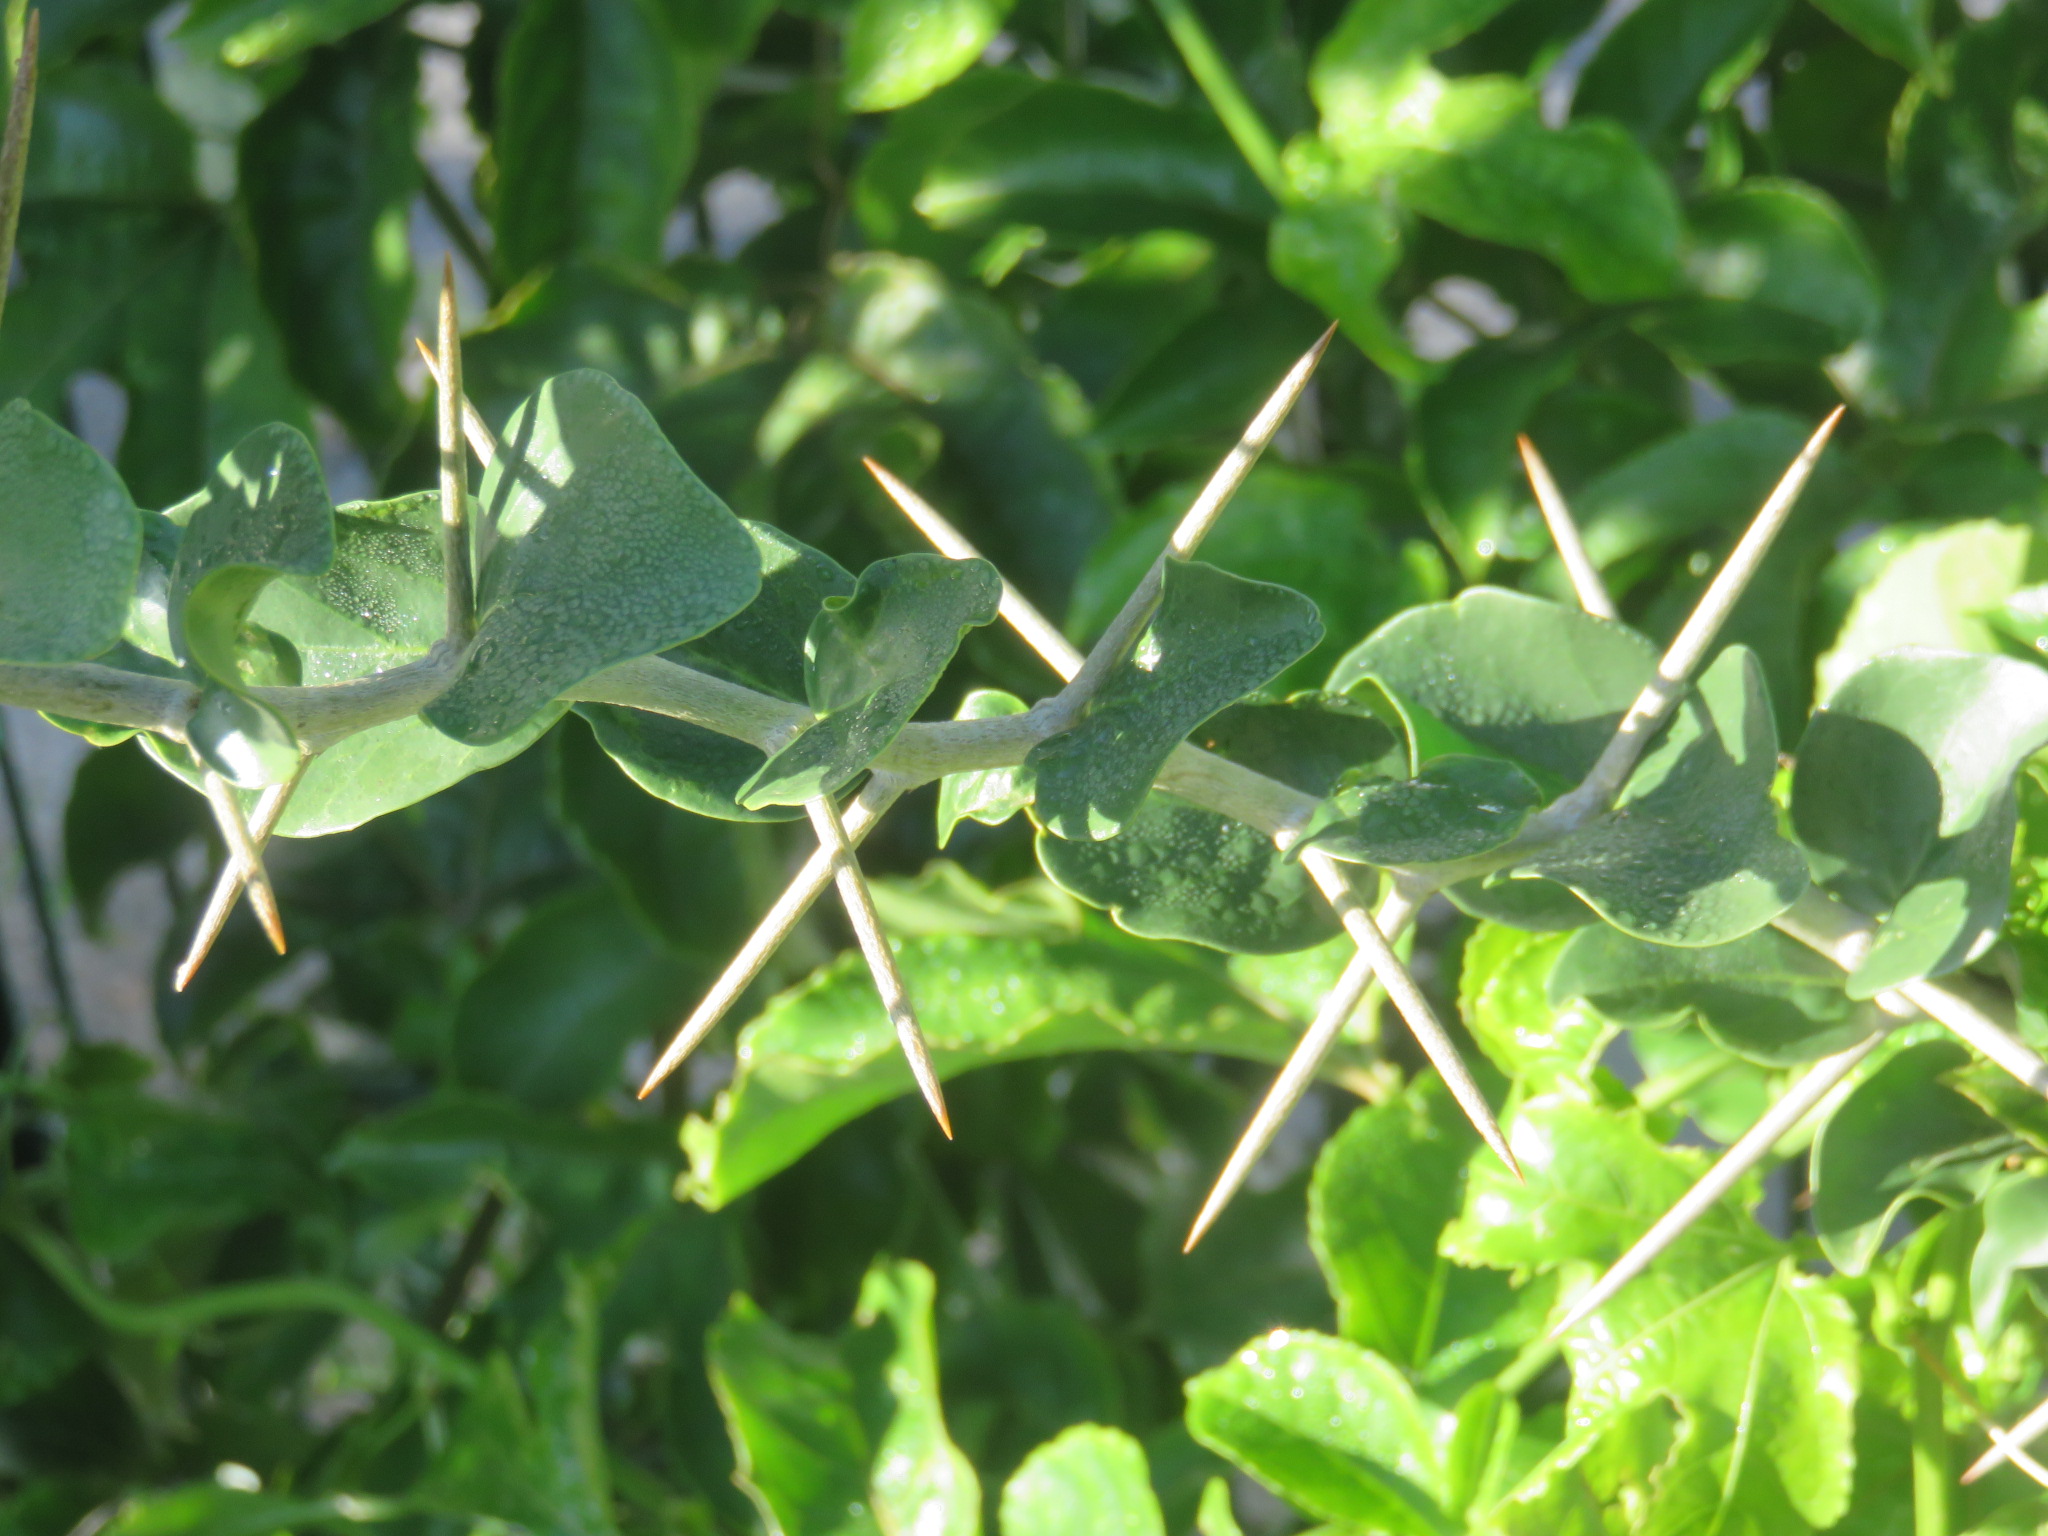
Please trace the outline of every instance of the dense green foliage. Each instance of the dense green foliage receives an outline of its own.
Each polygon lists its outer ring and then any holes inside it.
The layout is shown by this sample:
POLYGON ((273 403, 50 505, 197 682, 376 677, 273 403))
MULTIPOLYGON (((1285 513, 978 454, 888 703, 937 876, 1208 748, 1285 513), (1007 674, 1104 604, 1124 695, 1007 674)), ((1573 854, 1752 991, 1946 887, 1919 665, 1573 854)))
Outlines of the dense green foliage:
POLYGON ((0 696, 85 737, 50 900, 98 931, 119 889, 170 894, 149 1039, 9 1007, 0 1257, 0 1533, 897 1536, 1279 1534, 2016 1536, 2048 1526, 2048 1497, 2010 1464, 1957 1487, 1985 1437, 2048 1393, 2048 718, 2048 2, 1830 0, 509 0, 410 8, 384 0, 49 0, 0 378, 0 696), (1498 1113, 1522 1176, 1487 1149, 1390 1005, 1362 1008, 1252 1180, 1190 1255, 1181 1241, 1243 1124, 1353 956, 1318 878, 1430 900, 1401 947, 1498 1113), (851 791, 891 811, 860 852, 958 1136, 932 1124, 841 913, 821 902, 681 1072, 641 1100, 631 1090, 851 791), (1334 319, 1339 336, 1259 467, 1076 696, 1012 632, 999 570, 1085 647, 1106 630, 1274 383, 1334 319), (1850 413, 1683 696, 1600 802, 1558 821, 1754 510, 1838 401, 1850 413), (460 354, 490 452, 473 494, 474 640, 451 619, 415 246, 452 245, 477 303, 460 354), (1573 1305, 1792 1084, 1856 1051, 1842 1084, 1632 1283, 1548 1340, 1573 1305), (238 911, 189 987, 171 984, 236 820, 280 814, 265 860, 292 953, 238 911), (1552 466, 1621 618, 1583 613, 1515 458, 1525 432, 1552 466), (939 559, 862 464, 911 481, 988 559, 939 559), (437 183, 446 136, 452 83, 483 146, 467 186, 437 183), (1941 1026, 1985 1018, 1996 1063, 1941 1026))

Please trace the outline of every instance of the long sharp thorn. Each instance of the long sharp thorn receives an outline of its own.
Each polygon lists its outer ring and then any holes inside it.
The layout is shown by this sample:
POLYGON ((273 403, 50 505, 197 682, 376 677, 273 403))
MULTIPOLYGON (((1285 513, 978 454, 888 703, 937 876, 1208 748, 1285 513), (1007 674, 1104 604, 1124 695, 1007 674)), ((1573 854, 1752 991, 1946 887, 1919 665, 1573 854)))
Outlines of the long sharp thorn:
POLYGON ((1617 614, 1599 571, 1587 551, 1581 532, 1550 472, 1529 437, 1518 435, 1517 444, 1531 488, 1581 607, 1587 612, 1606 619, 1615 619, 1617 614))
POLYGON ((1393 1004, 1481 1137, 1519 1180, 1523 1174, 1491 1109, 1434 1010, 1366 908, 1356 898, 1336 861, 1312 848, 1302 855, 1302 865, 1333 906, 1350 936, 1371 965, 1393 1004))
POLYGON ((446 587, 446 634, 450 645, 458 649, 466 646, 474 631, 474 598, 468 516, 468 472, 462 435, 463 376, 452 257, 445 257, 438 312, 437 425, 443 564, 446 587))
POLYGON ((1637 1277, 1778 1145, 1803 1119, 1875 1049, 1884 1036, 1876 1033, 1846 1050, 1816 1063, 1740 1138, 1714 1164, 1595 1284, 1577 1299, 1564 1317, 1551 1330, 1550 1337, 1557 1340, 1600 1308, 1637 1277))
MULTIPOLYGON (((1962 1403, 2002 1456, 2040 1486, 2048 1487, 2048 1470, 2030 1456, 2022 1445, 1992 1419, 1967 1383, 1955 1377, 1925 1340, 1916 1334, 1912 1340, 1916 1354, 1949 1394, 1962 1403)), ((1969 1471, 1959 1481, 1966 1484, 1974 1480, 1969 1471)))
POLYGON ((276 898, 240 806, 227 782, 217 774, 209 772, 203 778, 205 790, 226 844, 231 864, 237 867, 246 887, 252 909, 275 951, 282 956, 288 950, 276 898))
POLYGON ((827 796, 807 801, 805 807, 822 845, 832 857, 835 882, 891 1022, 921 1092, 947 1139, 953 1134, 940 1083, 900 973, 837 808, 827 796))
MULTIPOLYGON (((214 945, 245 884, 242 865, 231 857, 220 871, 186 954, 173 975, 173 991, 184 992, 214 945)), ((307 758, 289 780, 266 788, 260 796, 249 829, 252 845, 259 858, 311 760, 307 758)))
MULTIPOLYGON (((463 432, 472 452, 481 466, 488 467, 498 455, 499 446, 494 435, 466 393, 461 401, 463 432)), ((415 345, 425 362, 430 379, 439 390, 442 374, 435 350, 422 338, 415 336, 415 345)))
POLYGON ((1964 1484, 1974 1483, 2011 1458, 2013 1449, 2022 1449, 2048 1430, 2048 1400, 2044 1400, 2019 1420, 2012 1428, 1994 1436, 1992 1446, 1962 1474, 1960 1481, 1964 1484))
POLYGON ((4 139, 0 139, 0 313, 4 313, 26 174, 26 164, 38 80, 39 10, 30 10, 26 19, 21 48, 10 93, 4 139))
POLYGON ((1322 1004, 1241 1136, 1190 1229, 1182 1252, 1191 1252, 1236 1193, 1313 1080, 1316 1072, 1376 978, 1372 962, 1362 950, 1356 953, 1322 1004))
MULTIPOLYGON (((833 883, 835 864, 833 853, 823 845, 808 859, 668 1045, 637 1092, 644 1099, 679 1066, 744 993, 817 898, 833 883)), ((903 792, 900 784, 881 775, 872 776, 843 819, 848 841, 856 847, 903 792)))
MULTIPOLYGON (((1000 616, 1064 681, 1073 679, 1083 664, 1082 654, 1052 622, 1003 576, 1000 616)), ((913 489, 871 457, 863 457, 863 464, 899 509, 938 552, 952 559, 986 559, 977 548, 913 489)))

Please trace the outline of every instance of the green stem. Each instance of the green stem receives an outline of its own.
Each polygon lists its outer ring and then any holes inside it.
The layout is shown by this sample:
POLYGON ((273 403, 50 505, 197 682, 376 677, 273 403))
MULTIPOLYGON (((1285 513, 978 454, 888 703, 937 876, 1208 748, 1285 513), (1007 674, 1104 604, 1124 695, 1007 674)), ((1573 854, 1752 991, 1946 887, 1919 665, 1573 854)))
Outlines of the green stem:
POLYGON ((1914 1393, 1911 1448, 1913 1481, 1914 1536, 1950 1536, 1952 1529, 1951 1496, 1954 1480, 1948 1436, 1944 1421, 1944 1394, 1942 1384, 1931 1363, 1917 1352, 1912 1364, 1914 1393))
POLYGON ((28 12, 9 100, 4 141, 0 141, 0 315, 4 315, 6 296, 12 272, 16 233, 24 189, 27 155, 36 92, 39 12, 28 12))
POLYGON ((1287 189, 1278 143, 1226 64, 1189 0, 1153 0, 1159 16, 1194 79, 1255 174, 1277 200, 1285 200, 1287 189))
POLYGON ((446 1377, 466 1387, 479 1379, 474 1363, 440 1337, 390 1307, 342 1283, 317 1277, 241 1282, 149 1304, 108 1296, 88 1277, 52 1233, 33 1223, 16 1217, 5 1228, 76 1303, 110 1331, 135 1335, 180 1337, 217 1322, 233 1318, 282 1312, 325 1311, 355 1318, 383 1331, 395 1344, 433 1362, 446 1377))
POLYGON ((1638 1086, 1635 1097, 1637 1104, 1642 1110, 1654 1112, 1667 1106, 1718 1076, 1736 1063, 1736 1057, 1716 1052, 1704 1056, 1671 1071, 1646 1080, 1638 1086))

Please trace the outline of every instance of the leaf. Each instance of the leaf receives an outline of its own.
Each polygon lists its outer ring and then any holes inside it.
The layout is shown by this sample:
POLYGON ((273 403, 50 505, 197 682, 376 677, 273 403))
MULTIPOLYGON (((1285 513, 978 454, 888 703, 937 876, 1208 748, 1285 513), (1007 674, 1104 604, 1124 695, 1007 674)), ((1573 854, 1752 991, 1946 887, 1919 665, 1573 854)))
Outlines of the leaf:
POLYGON ((1983 1203, 1983 1232, 1970 1266, 1971 1315, 1980 1337, 1995 1338, 2005 1317, 2007 1300, 2016 1271, 2048 1267, 2048 1178, 2033 1174, 1998 1182, 1983 1203))
POLYGON ((1099 841, 1112 837, 1142 806, 1155 776, 1182 738, 1210 716, 1272 678, 1320 641, 1322 630, 1312 602, 1289 589, 1246 581, 1200 562, 1168 560, 1158 608, 1129 653, 1107 672, 1079 724, 1034 746, 1025 763, 1036 779, 1035 815, 1045 829, 1066 839, 1099 841))
POLYGON ((768 524, 742 520, 760 555, 761 587, 755 599, 733 617, 678 649, 673 658, 691 664, 709 663, 711 670, 725 672, 748 686, 795 702, 806 698, 808 639, 822 609, 833 600, 843 600, 855 593, 856 581, 837 561, 768 524))
POLYGON ((83 61, 51 72, 39 81, 22 197, 25 205, 88 200, 100 203, 163 203, 189 200, 193 195, 191 135, 153 90, 144 71, 111 59, 83 61))
POLYGON ((398 1509, 379 1500, 345 1493, 320 1498, 228 1489, 210 1481, 132 1495, 123 1501, 113 1518, 100 1528, 108 1536, 271 1536, 278 1531, 301 1525, 377 1522, 398 1516, 398 1509))
POLYGON ((741 805, 796 804, 838 791, 885 749, 933 690, 968 629, 994 621, 1001 595, 1001 579, 987 562, 913 553, 875 562, 863 572, 851 597, 830 599, 813 622, 807 649, 806 694, 820 719, 772 757, 740 790, 741 805))
POLYGON ((1187 1426, 1196 1439, 1312 1515, 1403 1536, 1446 1536, 1456 1528, 1443 1511, 1442 1468, 1436 1444, 1438 1414, 1417 1400, 1407 1381, 1387 1362, 1354 1344, 1305 1331, 1277 1330, 1249 1344, 1232 1360, 1188 1382, 1187 1426))
MULTIPOLYGON (((1100 934, 1069 941, 941 936, 906 941, 897 956, 942 1080, 983 1065, 1068 1052, 1109 1049, 1215 1052, 1278 1063, 1292 1050, 1296 1027, 1242 998, 1213 974, 1174 954, 1100 934)), ((741 1032, 737 1074, 708 1119, 691 1119, 683 1132, 691 1169, 686 1192, 706 1208, 721 1208, 796 1160, 833 1130, 875 1106, 913 1091, 912 1079, 878 1009, 864 963, 848 953, 774 1001, 741 1032)))
POLYGON ((1786 0, 1647 0, 1609 33, 1582 74, 1572 100, 1573 115, 1597 114, 1617 120, 1645 141, 1657 141, 1690 126, 1702 109, 1723 105, 1741 76, 1723 83, 1727 69, 1752 57, 1778 25, 1786 0))
POLYGON ((885 1531, 913 1531, 938 1536, 980 1536, 981 1490, 972 1465, 948 1436, 940 1402, 937 1353, 933 1330, 934 1277, 929 1269, 914 1262, 878 1263, 865 1275, 845 1351, 862 1396, 871 1402, 879 1395, 888 1405, 888 1415, 876 1436, 869 1485, 875 1518, 885 1531))
POLYGON ((1315 846, 1339 859, 1384 866, 1426 865, 1477 856, 1510 842, 1542 800, 1541 791, 1517 765, 1498 758, 1453 754, 1435 758, 1411 778, 1370 778, 1338 789, 1305 827, 1295 847, 1315 846))
POLYGON ((521 7, 504 49, 499 99, 504 103, 494 139, 499 168, 493 261, 507 284, 548 263, 573 255, 604 256, 651 266, 660 261, 664 228, 694 155, 700 102, 675 25, 687 11, 648 0, 541 0, 521 7))
POLYGON ((1010 6, 1010 0, 858 0, 846 25, 843 100, 856 112, 889 111, 918 101, 971 67, 995 37, 1010 6))
POLYGON ((1110 87, 1074 80, 1050 81, 961 133, 932 158, 914 199, 915 210, 939 230, 991 230, 1005 225, 1028 224, 1082 236, 1133 234, 1163 226, 1239 237, 1271 216, 1272 200, 1212 114, 1162 106, 1110 87))
POLYGON ((1404 245, 1398 220, 1384 201, 1370 195, 1333 192, 1289 204, 1271 226, 1268 261, 1274 278, 1341 322, 1343 334, 1394 377, 1415 378, 1423 371, 1404 337, 1387 316, 1380 300, 1380 289, 1400 263, 1404 245))
MULTIPOLYGON (((1030 781, 1021 764, 1016 767, 982 770, 946 775, 940 783, 937 817, 939 848, 945 848, 962 819, 971 819, 988 826, 1001 826, 1026 807, 1031 797, 1030 781)), ((1029 708, 1022 699, 997 689, 970 689, 954 718, 958 720, 981 720, 1025 714, 1029 708)))
POLYGON ((1550 999, 1549 981, 1570 938, 1565 934, 1525 932, 1492 921, 1482 923, 1466 941, 1460 972, 1459 1013, 1494 1066, 1537 1092, 1547 1092, 1560 1080, 1584 1078, 1600 1058, 1612 1032, 1603 1019, 1577 1008, 1558 1008, 1550 999))
POLYGON ((0 541, 9 553, 0 567, 0 658, 17 662, 63 662, 84 659, 108 650, 120 635, 141 554, 141 519, 119 477, 98 454, 20 399, 0 408, 0 541))
POLYGON ((491 532, 477 572, 478 631, 458 679, 422 713, 438 729, 468 745, 486 745, 516 732, 565 690, 608 667, 692 640, 745 608, 759 592, 760 557, 744 528, 671 449, 644 407, 604 375, 582 369, 551 380, 516 411, 479 490, 477 512, 491 532))
POLYGON ((1814 1145, 1812 1171, 1814 1227, 1828 1261, 1847 1274, 1866 1274, 1901 1209, 1916 1198, 1931 1198, 1949 1206, 1979 1202, 2016 1138, 1940 1077, 1969 1058, 1962 1046, 1943 1038, 1908 1045, 1863 1077, 1822 1124, 1814 1145))
POLYGON ((1807 869, 1801 852, 1779 834, 1770 789, 1777 770, 1777 741, 1759 664, 1750 650, 1731 645, 1707 669, 1628 778, 1612 811, 1526 860, 1524 868, 1569 886, 1615 927, 1656 943, 1698 946, 1726 943, 1760 927, 1792 904, 1807 887, 1807 869))
POLYGON ((2011 783, 2021 763, 2048 742, 2048 676, 2029 664, 1993 657, 1907 651, 1876 658, 1843 684, 1809 723, 1792 780, 1791 820, 1818 878, 1855 907, 1889 916, 1849 981, 1850 996, 1867 997, 1905 981, 1955 968, 2004 921, 2016 807, 2011 783))
POLYGON ((225 63, 239 68, 283 62, 320 45, 335 42, 397 10, 396 0, 197 0, 176 31, 178 41, 197 52, 218 55, 225 63))
POLYGON ((1256 299, 1204 311, 1158 348, 1117 391, 1100 402, 1093 439, 1115 454, 1136 454, 1202 435, 1232 442, 1263 405, 1273 386, 1315 342, 1324 325, 1319 313, 1287 294, 1270 290, 1256 299))
POLYGON ((1869 49, 1914 70, 1927 63, 1932 51, 1929 22, 1930 0, 1816 0, 1817 7, 1869 49))
POLYGON ((334 512, 317 457, 303 436, 288 427, 276 426, 253 432, 217 465, 200 491, 169 515, 185 526, 169 585, 170 636, 176 652, 230 689, 250 684, 239 643, 244 623, 263 588, 280 575, 317 575, 328 567, 335 554, 334 512))
POLYGON ((244 695, 222 688, 207 690, 186 725, 186 745, 205 767, 239 789, 257 789, 285 783, 299 767, 301 748, 288 725, 273 710, 244 695))
POLYGON ((1800 1065, 1843 1050, 1865 1035, 1875 1023, 1869 1009, 1844 997, 1841 969, 1804 945, 1772 930, 1760 930, 1723 945, 1687 949, 1649 943, 1600 925, 1574 934, 1559 955, 1547 988, 1553 1004, 1581 998, 1609 1018, 1632 1027, 1670 1028, 1696 1018, 1713 1040, 1747 1059, 1771 1066, 1800 1065))
POLYGON ((398 352, 416 281, 406 240, 407 218, 422 175, 412 142, 418 73, 416 43, 401 29, 383 25, 361 31, 339 47, 313 52, 297 82, 275 99, 241 136, 240 184, 256 243, 258 288, 278 326, 294 377, 340 416, 368 449, 381 450, 397 430, 406 406, 395 379, 398 352))
POLYGON ((619 1082, 626 1047, 635 1040, 650 1038, 672 1018, 686 994, 690 975, 657 948, 616 897, 601 889, 564 895, 533 910, 464 989, 455 1006, 452 1049, 456 1074, 465 1085, 502 1091, 540 1109, 572 1106, 619 1082))
POLYGON ((618 706, 582 704, 575 708, 590 726, 602 748, 635 784, 652 796, 695 814, 737 821, 779 821, 801 818, 802 811, 775 805, 752 810, 739 805, 738 794, 762 770, 767 755, 745 742, 671 717, 618 706))
POLYGON ((100 1341, 98 1327, 80 1307, 19 1244, 11 1239, 0 1239, 0 1319, 4 1319, 4 1332, 0 1332, 0 1405, 10 1407, 37 1396, 60 1381, 93 1352, 100 1341))
POLYGON ((1151 1484, 1146 1457, 1139 1443, 1121 1430, 1096 1424, 1078 1424, 1032 1452, 1004 1486, 1001 1507, 1002 1536, 1166 1536, 1165 1522, 1151 1484))

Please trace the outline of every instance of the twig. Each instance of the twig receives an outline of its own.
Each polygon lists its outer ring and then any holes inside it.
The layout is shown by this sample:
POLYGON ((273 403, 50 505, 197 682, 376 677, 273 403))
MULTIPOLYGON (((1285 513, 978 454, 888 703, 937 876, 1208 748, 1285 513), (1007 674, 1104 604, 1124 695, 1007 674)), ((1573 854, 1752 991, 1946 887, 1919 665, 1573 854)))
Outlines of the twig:
POLYGON ((887 941, 847 831, 830 797, 817 797, 804 805, 822 846, 832 860, 834 880, 893 1027, 920 1090, 944 1134, 951 1140, 953 1134, 941 1087, 901 975, 887 941))
POLYGON ((1250 101, 1187 0, 1153 0, 1163 24, 1200 89, 1254 173, 1275 199, 1287 200, 1289 190, 1277 144, 1272 133, 1250 101))
MULTIPOLYGON (((464 394, 461 401, 463 431, 472 451, 482 467, 488 467, 498 455, 499 447, 495 436, 470 399, 464 394)), ((436 354, 423 338, 415 337, 415 344, 425 362, 430 380, 439 390, 442 374, 436 354)))
POLYGON ((2024 1416, 2009 1430, 2001 1431, 1987 1419, 1984 1423, 1993 1441, 1992 1446, 1962 1474, 1960 1481, 1966 1485, 1976 1482, 2006 1461, 2025 1454, 2023 1448, 2048 1430, 2048 1400, 2044 1400, 2024 1416))
POLYGON ((488 1191, 465 1230, 460 1246, 423 1318, 423 1325, 437 1334, 444 1334, 459 1312, 473 1274, 488 1252, 506 1207, 502 1194, 494 1189, 488 1191))
POLYGON ((20 54, 11 87, 4 140, 0 140, 0 314, 3 314, 12 270, 38 79, 39 10, 31 10, 27 15, 20 54))
POLYGON ((462 436, 463 403, 461 350, 452 259, 445 257, 438 316, 437 426, 443 562, 446 585, 446 637, 451 648, 459 651, 469 644, 475 629, 474 597, 468 517, 468 472, 462 436))
POLYGON ((1534 495, 1581 607, 1590 614, 1612 620, 1618 616, 1598 569, 1590 557, 1579 530, 1551 474, 1529 437, 1524 434, 1517 436, 1517 444, 1534 495))
POLYGON ((1087 702, 1134 643, 1158 604, 1167 558, 1186 559, 1192 554, 1250 472, 1300 396, 1336 331, 1334 323, 1285 375, 1183 517, 1164 552, 1157 559, 1090 652, 1062 696, 1073 707, 1087 702))
MULTIPOLYGON (((744 993, 820 894, 833 882, 834 855, 823 846, 813 853, 676 1034, 637 1092, 644 1100, 685 1059, 744 993)), ((903 782, 878 773, 870 778, 843 818, 848 841, 856 847, 905 790, 903 782)))
MULTIPOLYGON (((246 883, 241 863, 231 857, 221 869, 185 956, 174 973, 173 990, 181 993, 187 988, 212 948, 246 883)), ((295 773, 285 782, 267 787, 259 797, 249 829, 252 846, 259 858, 312 758, 304 757, 295 773)))
POLYGON ((1582 1294, 1549 1334, 1557 1340, 1604 1305, 1663 1254, 1689 1227, 1717 1203, 1875 1049, 1884 1035, 1874 1034, 1845 1050, 1815 1063, 1714 1164, 1594 1285, 1582 1294))
POLYGON ((240 807, 227 783, 219 774, 208 771, 203 776, 203 787, 225 842, 231 866, 237 867, 249 891, 251 907, 275 951, 282 956, 287 948, 277 900, 240 807))
POLYGON ((26 805, 13 764, 4 718, 0 718, 0 795, 4 798, 21 860, 22 870, 59 1020, 69 1038, 75 1042, 82 1037, 82 1018, 74 993, 62 939, 61 921, 55 892, 43 868, 40 851, 36 848, 26 805))

